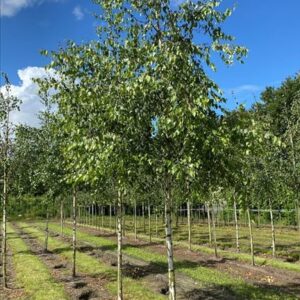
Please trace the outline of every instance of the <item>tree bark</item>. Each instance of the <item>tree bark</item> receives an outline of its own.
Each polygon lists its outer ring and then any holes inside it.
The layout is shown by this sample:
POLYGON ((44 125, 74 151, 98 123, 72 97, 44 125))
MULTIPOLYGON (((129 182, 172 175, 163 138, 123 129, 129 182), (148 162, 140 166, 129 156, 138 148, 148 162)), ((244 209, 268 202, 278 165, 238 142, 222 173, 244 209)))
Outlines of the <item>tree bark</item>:
POLYGON ((44 251, 47 252, 48 250, 48 245, 49 229, 49 215, 48 208, 47 206, 46 215, 46 219, 45 234, 45 240, 44 251))
POLYGON ((191 222, 190 207, 190 201, 188 198, 187 205, 187 211, 188 227, 188 240, 189 250, 191 250, 191 222))
POLYGON ((272 240, 272 255, 274 259, 276 256, 276 251, 275 234, 275 229, 274 225, 273 214, 271 200, 270 201, 270 220, 271 224, 272 240))
POLYGON ((239 228, 237 212, 237 207, 236 202, 235 195, 233 196, 234 198, 234 213, 235 225, 236 241, 236 251, 239 252, 240 252, 239 237, 239 228))
POLYGON ((63 207, 63 200, 61 200, 60 211, 60 215, 61 221, 60 219, 61 223, 60 221, 61 225, 61 235, 63 238, 64 232, 64 222, 63 207))
POLYGON ((117 280, 118 286, 117 299, 119 300, 123 300, 123 296, 122 267, 122 224, 123 226, 122 219, 122 212, 123 214, 122 207, 122 192, 120 188, 119 187, 118 194, 117 214, 117 222, 118 228, 117 232, 118 238, 118 250, 117 254, 118 260, 118 269, 117 280))
POLYGON ((155 209, 155 225, 156 237, 158 237, 158 215, 157 206, 155 209))
POLYGON ((258 211, 257 222, 257 226, 259 229, 260 225, 260 207, 258 204, 258 211))
POLYGON ((104 212, 104 206, 101 206, 101 227, 104 228, 104 214, 105 210, 104 212))
POLYGON ((85 227, 88 227, 88 211, 89 207, 87 210, 87 206, 84 207, 85 213, 85 227))
POLYGON ((145 206, 143 201, 142 206, 142 214, 143 224, 144 234, 146 232, 146 228, 145 217, 145 206))
POLYGON ((73 190, 73 194, 72 209, 73 221, 73 225, 72 244, 73 255, 72 270, 72 276, 75 277, 76 275, 76 245, 77 241, 76 237, 77 229, 77 221, 76 217, 77 217, 76 213, 77 205, 77 199, 76 190, 74 186, 73 190))
POLYGON ((210 210, 210 206, 208 202, 206 206, 207 208, 208 223, 209 239, 209 243, 211 247, 212 244, 212 240, 211 225, 210 210))
POLYGON ((148 201, 148 223, 149 237, 149 241, 151 244, 152 240, 152 234, 151 230, 152 232, 151 223, 151 210, 150 201, 148 201))
POLYGON ((111 230, 112 216, 112 206, 113 205, 109 204, 109 227, 111 230))
POLYGON ((215 257, 218 257, 217 248, 216 232, 215 220, 215 216, 214 207, 212 205, 212 217, 213 233, 214 249, 215 257))
POLYGON ((249 208, 247 208, 248 225, 249 229, 250 241, 251 257, 251 261, 253 266, 255 265, 254 256, 254 251, 253 240, 252 225, 251 221, 250 212, 249 208))
MULTIPOLYGON (((3 207, 2 234, 2 269, 3 289, 7 288, 7 211, 8 189, 7 191, 8 184, 8 180, 6 162, 4 164, 4 168, 3 197, 3 207)), ((6 156, 5 161, 7 158, 6 156)))
POLYGON ((137 240, 137 204, 135 199, 134 204, 134 232, 135 240, 137 240))
POLYGON ((165 210, 165 217, 166 221, 165 221, 166 243, 167 249, 168 265, 168 269, 169 291, 169 299, 171 300, 175 300, 176 298, 175 272, 174 266, 173 253, 172 231, 172 214, 171 197, 171 193, 169 183, 168 181, 166 184, 166 189, 165 210))
POLYGON ((3 174, 3 214, 2 219, 3 217, 2 228, 2 267, 3 289, 7 288, 7 214, 8 192, 8 158, 9 138, 9 134, 10 128, 9 130, 10 123, 9 119, 10 115, 10 101, 5 105, 7 105, 6 110, 6 117, 4 131, 5 129, 4 136, 4 149, 3 153, 4 157, 3 174))

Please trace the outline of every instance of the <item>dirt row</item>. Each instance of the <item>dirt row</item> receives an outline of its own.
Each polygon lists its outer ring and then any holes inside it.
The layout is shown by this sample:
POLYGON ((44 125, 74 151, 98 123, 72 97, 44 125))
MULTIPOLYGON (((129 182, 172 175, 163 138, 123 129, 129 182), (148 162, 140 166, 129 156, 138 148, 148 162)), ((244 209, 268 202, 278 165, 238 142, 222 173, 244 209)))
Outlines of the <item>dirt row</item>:
MULTIPOLYGON (((198 264, 196 265, 212 268, 227 273, 237 278, 241 278, 254 285, 274 290, 278 292, 292 293, 300 298, 300 274, 295 272, 280 270, 267 266, 253 267, 248 264, 222 258, 217 259, 213 256, 206 254, 186 250, 179 247, 175 247, 174 255, 177 260, 182 260, 198 264)), ((71 299, 100 299, 109 300, 113 298, 105 288, 107 279, 100 276, 94 277, 83 274, 79 274, 75 279, 70 276, 71 272, 71 264, 59 255, 59 251, 45 253, 42 245, 38 242, 36 238, 26 233, 19 227, 14 224, 18 234, 25 242, 30 250, 42 260, 48 267, 53 277, 59 282, 63 283, 66 290, 71 299)), ((167 282, 168 282, 166 270, 157 264, 150 264, 138 259, 124 255, 124 274, 133 279, 141 279, 147 286, 158 294, 168 294, 167 282)), ((177 272, 176 278, 177 284, 178 299, 192 299, 190 300, 203 299, 217 300, 224 299, 240 299, 229 290, 223 287, 218 289, 200 286, 198 282, 183 274, 177 272)), ((84 243, 78 242, 78 250, 94 257, 100 260, 110 266, 116 267, 117 259, 115 251, 111 251, 97 247, 88 246, 84 243)), ((124 246, 138 246, 157 253, 165 254, 165 246, 159 243, 150 243, 140 240, 135 241, 132 237, 124 237, 124 246)), ((110 232, 96 230, 92 228, 82 227, 80 229, 90 234, 107 238, 115 241, 115 235, 110 232)), ((72 241, 67 237, 62 238, 56 233, 51 231, 51 236, 57 239, 70 243, 72 241)), ((19 299, 6 294, 4 299, 19 299)), ((15 291, 22 293, 20 289, 15 291)))
MULTIPOLYGON (((140 278, 146 286, 158 295, 168 295, 168 275, 165 269, 156 264, 150 264, 141 260, 133 258, 123 253, 123 275, 135 280, 140 278)), ((223 290, 218 297, 214 297, 209 289, 204 289, 199 287, 199 282, 198 282, 183 274, 177 274, 176 280, 177 288, 177 299, 180 300, 191 299, 189 300, 208 299, 214 300, 217 299, 237 299, 227 292, 223 290)), ((85 253, 98 259, 109 266, 116 267, 117 265, 117 256, 115 251, 103 250, 93 247, 79 241, 77 241, 78 251, 85 253)), ((58 236, 58 234, 50 230, 50 234, 51 236, 70 244, 71 242, 71 238, 58 236)), ((102 297, 98 299, 107 299, 102 297)))
POLYGON ((51 275, 57 282, 61 282, 70 298, 70 299, 75 300, 102 299, 109 300, 113 299, 113 298, 106 289, 103 288, 107 282, 107 278, 89 276, 86 274, 78 273, 74 279, 71 275, 71 270, 72 266, 68 261, 61 256, 50 251, 45 251, 43 246, 37 241, 37 238, 30 235, 23 231, 22 228, 14 224, 14 227, 19 236, 23 239, 29 249, 34 255, 38 256, 41 261, 47 266, 50 271, 51 275))
MULTIPOLYGON (((291 293, 300 298, 300 273, 292 271, 284 270, 265 265, 261 266, 253 266, 249 264, 232 259, 222 258, 216 258, 212 255, 211 255, 197 251, 190 251, 181 247, 174 246, 174 257, 178 260, 182 260, 183 257, 185 261, 196 263, 201 266, 213 268, 229 274, 234 277, 242 279, 257 286, 263 287, 267 289, 274 289, 279 292, 291 293)), ((133 246, 143 247, 148 250, 162 254, 166 254, 165 246, 160 243, 150 243, 140 240, 136 240, 127 236, 123 238, 124 246, 128 245, 133 246)), ((93 235, 105 237, 115 241, 115 235, 110 232, 97 230, 89 227, 84 227, 80 226, 81 230, 93 235)))

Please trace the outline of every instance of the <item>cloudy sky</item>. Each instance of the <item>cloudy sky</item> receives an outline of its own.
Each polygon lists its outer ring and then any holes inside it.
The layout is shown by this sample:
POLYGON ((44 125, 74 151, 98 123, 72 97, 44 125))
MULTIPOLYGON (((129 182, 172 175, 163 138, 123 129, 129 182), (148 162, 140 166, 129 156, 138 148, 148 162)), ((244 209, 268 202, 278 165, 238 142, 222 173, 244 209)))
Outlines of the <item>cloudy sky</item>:
MULTIPOLYGON (((7 73, 13 85, 12 92, 23 101, 20 113, 14 114, 13 119, 16 123, 21 122, 36 126, 38 125, 37 112, 42 108, 37 95, 37 88, 32 81, 31 77, 46 76, 43 66, 49 62, 38 53, 43 49, 54 50, 63 45, 70 39, 80 42, 88 41, 96 38, 95 29, 95 20, 91 13, 99 12, 99 8, 89 0, 1 0, 1 39, 0 56, 1 70, 7 73)), ((210 74, 223 90, 228 98, 228 107, 235 107, 235 98, 249 107, 254 101, 259 99, 260 92, 268 85, 277 86, 287 77, 300 71, 300 41, 299 37, 300 21, 299 15, 300 7, 300 0, 275 1, 271 0, 225 0, 223 6, 237 4, 235 12, 225 25, 225 31, 237 37, 236 42, 249 48, 249 55, 244 65, 237 64, 231 67, 219 65, 216 73, 210 74)), ((184 0, 174 0, 175 4, 184 0)))

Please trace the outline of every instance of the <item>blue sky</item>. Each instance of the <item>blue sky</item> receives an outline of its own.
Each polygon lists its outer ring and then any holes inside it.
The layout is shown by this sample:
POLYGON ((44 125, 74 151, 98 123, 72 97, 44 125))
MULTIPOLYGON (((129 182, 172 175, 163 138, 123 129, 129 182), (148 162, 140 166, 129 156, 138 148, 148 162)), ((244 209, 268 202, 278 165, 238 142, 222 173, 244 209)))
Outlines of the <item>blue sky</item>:
MULTIPOLYGON (((243 65, 238 64, 228 67, 219 64, 217 72, 211 75, 223 90, 229 99, 228 106, 234 107, 233 93, 239 102, 249 106, 258 98, 261 91, 268 85, 278 86, 287 76, 294 75, 300 71, 300 41, 299 37, 300 21, 299 15, 300 9, 300 0, 285 0, 284 2, 277 0, 224 0, 222 6, 229 7, 236 3, 236 10, 224 25, 225 31, 235 36, 237 43, 246 46, 249 50, 249 54, 243 65)), ((55 50, 67 40, 72 39, 78 42, 87 41, 96 38, 95 29, 95 18, 90 15, 100 9, 89 0, 1 0, 1 70, 7 72, 13 84, 16 94, 21 97, 25 97, 25 114, 22 118, 27 120, 32 117, 32 112, 39 106, 32 103, 38 101, 35 95, 28 95, 36 90, 32 85, 29 77, 36 73, 44 73, 38 68, 43 66, 48 62, 38 53, 42 49, 55 50)))

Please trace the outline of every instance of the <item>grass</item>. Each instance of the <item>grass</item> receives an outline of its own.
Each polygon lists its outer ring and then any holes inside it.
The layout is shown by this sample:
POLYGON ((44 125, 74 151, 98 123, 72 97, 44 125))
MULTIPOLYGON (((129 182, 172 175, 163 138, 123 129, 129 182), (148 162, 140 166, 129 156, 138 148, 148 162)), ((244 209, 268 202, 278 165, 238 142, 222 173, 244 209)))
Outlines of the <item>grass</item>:
MULTIPOLYGON (((242 279, 230 276, 230 275, 220 271, 206 267, 200 266, 198 264, 186 261, 177 261, 175 263, 176 270, 187 275, 200 283, 200 286, 213 286, 217 289, 221 289, 225 288, 233 294, 237 295, 240 299, 258 299, 263 300, 274 299, 297 299, 297 298, 285 293, 278 294, 278 291, 267 290, 247 283, 242 279)), ((133 246, 125 246, 123 252, 128 255, 147 262, 152 263, 167 271, 166 256, 133 246)), ((112 250, 116 249, 116 243, 109 239, 92 235, 84 232, 82 230, 78 230, 77 239, 82 242, 86 242, 91 245, 112 250)), ((56 232, 59 232, 60 226, 56 224, 50 224, 50 229, 56 232)), ((64 232, 66 236, 71 236, 72 232, 70 228, 66 227, 65 228, 64 232)))
MULTIPOLYGON (((240 243, 242 252, 238 253, 228 250, 220 249, 224 243, 219 242, 219 247, 218 252, 223 258, 234 259, 243 262, 251 263, 252 259, 250 254, 246 252, 248 248, 243 246, 248 232, 246 227, 240 227, 240 234, 241 238, 240 243)), ((292 263, 284 261, 279 258, 266 257, 255 255, 255 263, 258 265, 266 265, 285 270, 300 272, 300 266, 299 262, 292 263)), ((300 245, 297 241, 299 240, 299 233, 293 230, 279 229, 278 228, 276 240, 278 245, 283 244, 282 239, 288 240, 288 243, 284 243, 286 250, 281 252, 285 252, 285 256, 288 251, 300 253, 300 248, 297 246, 290 246, 293 244, 300 245)), ((210 248, 207 244, 198 244, 194 242, 198 240, 197 235, 205 236, 207 228, 202 224, 193 225, 193 239, 192 250, 214 255, 214 249, 210 248)), ((254 241, 257 248, 265 248, 269 240, 269 228, 254 228, 254 241), (257 243, 261 240, 261 244, 257 243)), ((181 225, 174 233, 174 239, 173 241, 174 245, 184 248, 188 248, 189 246, 187 240, 187 229, 185 225, 181 225), (178 238, 181 234, 181 238, 178 238)), ((225 226, 217 228, 217 234, 218 240, 225 236, 235 236, 234 228, 225 226)), ((157 242, 164 242, 162 225, 160 220, 159 225, 159 237, 155 237, 152 232, 152 241, 157 242)), ((149 240, 149 236, 142 232, 141 227, 141 221, 139 221, 139 239, 147 241, 149 240)), ((132 237, 135 235, 131 232, 132 226, 132 222, 127 220, 126 235, 132 237)), ((235 241, 233 237, 230 246, 233 247, 235 241)), ((106 227, 104 229, 108 231, 112 231, 114 230, 106 227)), ((105 217, 104 221, 108 224, 108 217, 105 217)), ((206 241, 202 238, 201 243, 206 241)), ((153 231, 155 230, 155 226, 153 224, 153 231)), ((147 219, 146 221, 146 230, 147 228, 147 219)), ((249 243, 246 239, 247 244, 249 243)))
POLYGON ((26 294, 22 299, 41 300, 58 300, 69 299, 65 292, 63 285, 55 281, 55 280, 51 275, 47 267, 36 255, 32 254, 25 243, 16 233, 12 226, 8 224, 8 245, 13 254, 13 262, 17 284, 21 287, 23 287, 26 294))
MULTIPOLYGON (((97 275, 105 276, 109 281, 106 286, 111 293, 115 295, 117 294, 116 278, 117 274, 116 270, 113 268, 108 266, 97 259, 90 256, 84 253, 77 251, 77 267, 78 271, 84 273, 88 274, 92 276, 99 276, 97 275)), ((124 290, 124 295, 125 299, 135 300, 146 299, 165 299, 165 297, 155 293, 148 289, 141 281, 135 280, 125 277, 123 282, 124 290)), ((50 236, 48 241, 49 245, 49 249, 55 253, 57 253, 69 261, 72 261, 72 251, 69 244, 58 240, 50 236)), ((36 228, 32 227, 25 223, 19 223, 23 230, 31 235, 33 235, 37 238, 40 243, 44 243, 44 233, 40 230, 36 228)), ((78 238, 80 241, 80 234, 78 231, 78 238)), ((50 225, 50 229, 53 229, 51 223, 50 225)))

